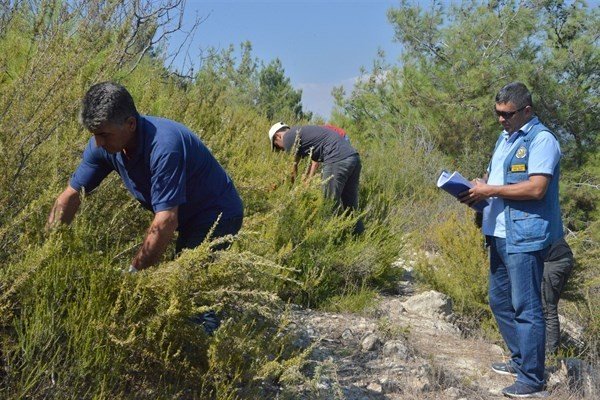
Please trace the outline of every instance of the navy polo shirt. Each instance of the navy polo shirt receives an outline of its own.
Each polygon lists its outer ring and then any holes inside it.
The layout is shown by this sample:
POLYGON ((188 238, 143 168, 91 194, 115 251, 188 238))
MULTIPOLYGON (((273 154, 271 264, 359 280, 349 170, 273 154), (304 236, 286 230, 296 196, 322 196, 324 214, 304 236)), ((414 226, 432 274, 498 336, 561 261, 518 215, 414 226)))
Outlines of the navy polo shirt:
POLYGON ((179 206, 178 212, 179 232, 184 233, 193 232, 195 227, 216 221, 218 215, 222 213, 222 220, 243 216, 242 202, 231 179, 200 139, 184 125, 167 119, 148 116, 137 116, 137 148, 131 158, 127 158, 122 152, 111 154, 96 145, 93 136, 89 141, 83 153, 83 159, 70 180, 70 186, 79 192, 83 187, 87 193, 93 191, 111 171, 117 171, 128 191, 147 209, 155 213, 179 206))

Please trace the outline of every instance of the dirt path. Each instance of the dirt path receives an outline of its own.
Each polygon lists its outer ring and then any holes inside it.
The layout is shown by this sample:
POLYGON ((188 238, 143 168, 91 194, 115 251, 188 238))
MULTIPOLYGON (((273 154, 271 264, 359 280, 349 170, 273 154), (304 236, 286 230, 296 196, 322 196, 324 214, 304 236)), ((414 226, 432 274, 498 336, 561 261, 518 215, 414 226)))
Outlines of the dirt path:
MULTIPOLYGON (((495 374, 490 367, 491 363, 503 359, 503 351, 501 347, 478 338, 465 338, 452 322, 454 318, 449 301, 444 295, 434 292, 428 292, 415 295, 406 289, 406 295, 381 297, 376 309, 364 315, 330 313, 311 310, 295 310, 293 318, 301 334, 300 340, 312 346, 308 365, 303 372, 311 380, 295 389, 294 399, 346 399, 350 400, 387 399, 502 399, 501 389, 513 383, 512 377, 495 374)), ((562 378, 559 373, 549 381, 554 381, 553 399, 582 399, 565 390, 566 372, 562 378)))

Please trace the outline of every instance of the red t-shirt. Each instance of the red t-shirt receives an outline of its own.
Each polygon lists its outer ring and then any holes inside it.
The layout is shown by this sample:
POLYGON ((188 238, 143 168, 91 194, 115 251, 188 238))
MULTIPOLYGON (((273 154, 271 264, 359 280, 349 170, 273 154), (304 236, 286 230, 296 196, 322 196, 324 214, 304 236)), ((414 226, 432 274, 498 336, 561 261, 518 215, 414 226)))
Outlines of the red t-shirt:
POLYGON ((324 128, 337 132, 341 137, 345 137, 346 136, 346 132, 341 128, 337 126, 329 124, 323 125, 324 128))

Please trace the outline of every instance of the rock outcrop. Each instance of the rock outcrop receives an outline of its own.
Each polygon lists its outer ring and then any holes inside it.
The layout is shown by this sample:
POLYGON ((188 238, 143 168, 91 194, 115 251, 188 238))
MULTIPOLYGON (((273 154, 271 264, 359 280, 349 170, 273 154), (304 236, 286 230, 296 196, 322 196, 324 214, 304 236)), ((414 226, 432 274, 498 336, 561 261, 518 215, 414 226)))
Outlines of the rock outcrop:
MULTIPOLYGON (((296 387, 285 387, 285 393, 293 393, 294 399, 345 399, 352 400, 385 399, 502 399, 501 389, 513 383, 513 378, 494 373, 490 367, 492 362, 501 361, 506 354, 500 346, 478 338, 466 337, 455 324, 451 301, 446 295, 432 291, 417 294, 381 297, 377 308, 363 315, 320 312, 312 310, 298 309, 293 311, 294 324, 299 331, 297 344, 311 350, 304 371, 306 382, 296 387)), ((598 379, 590 368, 580 361, 566 360, 559 368, 549 371, 548 387, 553 399, 598 398, 598 379)), ((404 282, 403 293, 413 293, 412 281, 404 282)))

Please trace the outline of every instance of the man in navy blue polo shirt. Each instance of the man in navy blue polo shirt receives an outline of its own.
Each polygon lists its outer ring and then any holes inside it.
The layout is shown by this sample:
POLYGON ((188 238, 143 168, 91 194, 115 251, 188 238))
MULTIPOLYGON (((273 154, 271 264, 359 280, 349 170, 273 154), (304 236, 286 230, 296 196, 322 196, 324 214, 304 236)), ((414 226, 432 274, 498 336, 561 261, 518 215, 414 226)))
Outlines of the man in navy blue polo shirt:
POLYGON ((93 135, 85 148, 82 161, 72 176, 68 186, 58 197, 51 211, 48 222, 49 227, 58 222, 70 223, 79 207, 81 190, 88 193, 94 190, 110 172, 117 171, 129 192, 146 208, 155 214, 141 247, 131 263, 130 272, 146 268, 158 262, 177 230, 179 234, 176 244, 176 251, 197 246, 203 241, 214 224, 219 221, 211 237, 219 237, 237 233, 241 227, 243 216, 242 202, 231 179, 198 137, 182 124, 166 119, 140 115, 129 92, 123 86, 110 82, 103 82, 90 87, 82 102, 81 122, 93 135))

